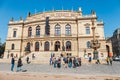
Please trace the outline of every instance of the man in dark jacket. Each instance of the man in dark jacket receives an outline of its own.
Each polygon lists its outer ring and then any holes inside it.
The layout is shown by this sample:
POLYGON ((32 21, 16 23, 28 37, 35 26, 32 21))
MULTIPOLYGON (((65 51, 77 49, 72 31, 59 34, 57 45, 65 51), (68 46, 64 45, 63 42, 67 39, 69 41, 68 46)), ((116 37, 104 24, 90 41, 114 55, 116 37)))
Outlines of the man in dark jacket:
POLYGON ((14 57, 12 57, 11 62, 11 71, 14 71, 15 60, 14 57))

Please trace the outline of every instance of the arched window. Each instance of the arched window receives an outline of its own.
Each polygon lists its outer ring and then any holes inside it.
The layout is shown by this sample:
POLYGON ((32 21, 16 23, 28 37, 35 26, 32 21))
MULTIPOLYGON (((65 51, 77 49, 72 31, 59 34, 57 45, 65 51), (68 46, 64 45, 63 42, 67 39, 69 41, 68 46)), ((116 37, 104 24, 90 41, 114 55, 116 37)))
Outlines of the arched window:
POLYGON ((66 43, 66 51, 71 51, 71 43, 72 42, 68 41, 66 43))
POLYGON ((88 41, 87 44, 87 48, 90 48, 90 41, 88 41))
POLYGON ((29 27, 28 30, 28 37, 31 37, 32 35, 32 27, 29 27))
POLYGON ((36 29, 36 36, 40 36, 40 26, 37 26, 36 29))
POLYGON ((60 48, 60 43, 61 42, 57 41, 55 43, 55 51, 58 51, 60 48))
POLYGON ((86 27, 86 34, 90 34, 90 27, 86 27))
POLYGON ((27 51, 30 51, 30 42, 28 42, 27 45, 27 51))
POLYGON ((39 42, 36 42, 35 45, 35 51, 39 51, 39 42))
POLYGON ((49 41, 45 42, 44 46, 44 50, 47 51, 49 51, 49 42, 47 42, 49 41))
POLYGON ((60 35, 61 33, 61 28, 59 24, 58 23, 55 27, 55 35, 60 35))
POLYGON ((16 45, 12 44, 11 49, 14 50, 15 46, 16 45))

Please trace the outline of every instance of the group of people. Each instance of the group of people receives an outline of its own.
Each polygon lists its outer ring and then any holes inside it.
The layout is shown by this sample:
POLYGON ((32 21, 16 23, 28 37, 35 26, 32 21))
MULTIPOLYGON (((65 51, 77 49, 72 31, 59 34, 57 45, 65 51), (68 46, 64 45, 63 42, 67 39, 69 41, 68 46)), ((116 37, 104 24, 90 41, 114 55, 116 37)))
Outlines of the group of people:
POLYGON ((17 72, 22 70, 21 67, 23 66, 21 58, 18 59, 18 61, 14 59, 16 58, 14 57, 12 57, 11 62, 11 71, 14 71, 15 61, 17 61, 17 71, 16 69, 17 72))
POLYGON ((66 69, 67 67, 72 68, 72 67, 75 68, 81 66, 81 58, 77 57, 65 56, 67 57, 57 57, 53 56, 51 57, 50 58, 50 65, 53 65, 55 69, 56 68, 61 68, 61 67, 63 63, 63 65, 66 69))

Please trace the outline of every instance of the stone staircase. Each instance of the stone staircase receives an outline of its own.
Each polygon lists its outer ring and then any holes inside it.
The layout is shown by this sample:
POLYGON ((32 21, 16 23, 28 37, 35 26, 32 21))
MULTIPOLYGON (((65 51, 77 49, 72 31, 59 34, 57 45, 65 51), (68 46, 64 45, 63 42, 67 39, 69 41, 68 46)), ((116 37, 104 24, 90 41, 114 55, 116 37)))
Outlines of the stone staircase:
MULTIPOLYGON (((29 61, 32 63, 43 64, 49 64, 49 60, 50 60, 51 53, 54 53, 56 57, 60 56, 60 52, 32 52, 28 54, 22 58, 22 62, 25 63, 27 63, 26 60, 27 57, 29 57, 29 61), (32 58, 32 54, 34 54, 35 58, 33 60, 32 58)), ((81 60, 82 60, 82 64, 95 64, 96 62, 96 60, 92 60, 92 62, 90 63, 88 62, 88 58, 86 58, 82 57, 81 60)), ((0 63, 10 63, 11 62, 11 58, 8 59, 4 58, 2 59, 0 59, 0 63)), ((99 61, 102 63, 106 63, 106 62, 104 59, 103 61, 99 61)), ((16 58, 16 60, 19 60, 17 58, 16 58)), ((17 61, 16 61, 16 62, 17 62, 17 61)))
POLYGON ((0 59, 0 63, 11 63, 11 58, 8 59, 4 58, 2 59, 0 59))
MULTIPOLYGON (((34 52, 30 53, 24 57, 22 59, 23 63, 26 63, 26 58, 29 57, 29 61, 32 63, 46 64, 49 64, 50 56, 51 56, 51 52, 37 52, 34 52), (32 60, 32 56, 34 53, 35 58, 33 59, 32 60)), ((60 56, 60 52, 53 52, 52 53, 56 54, 54 55, 56 56, 60 56)))

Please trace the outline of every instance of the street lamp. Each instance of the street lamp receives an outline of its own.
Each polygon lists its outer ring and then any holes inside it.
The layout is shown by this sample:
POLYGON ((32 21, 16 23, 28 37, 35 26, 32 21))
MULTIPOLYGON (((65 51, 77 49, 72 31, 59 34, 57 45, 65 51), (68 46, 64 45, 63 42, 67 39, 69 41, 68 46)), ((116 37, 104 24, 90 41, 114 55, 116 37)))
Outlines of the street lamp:
POLYGON ((9 58, 10 54, 9 55, 10 51, 9 49, 8 51, 7 58, 9 58))
POLYGON ((98 57, 98 53, 97 49, 100 48, 100 44, 98 40, 96 39, 95 34, 95 33, 94 20, 92 18, 91 22, 92 20, 92 28, 93 36, 93 40, 91 40, 91 48, 93 48, 94 49, 93 54, 93 59, 97 59, 98 57))
POLYGON ((62 55, 65 55, 65 51, 64 40, 62 40, 62 55))
POLYGON ((84 49, 84 59, 86 56, 86 49, 84 49))
POLYGON ((62 51, 65 51, 64 40, 62 40, 62 51))

